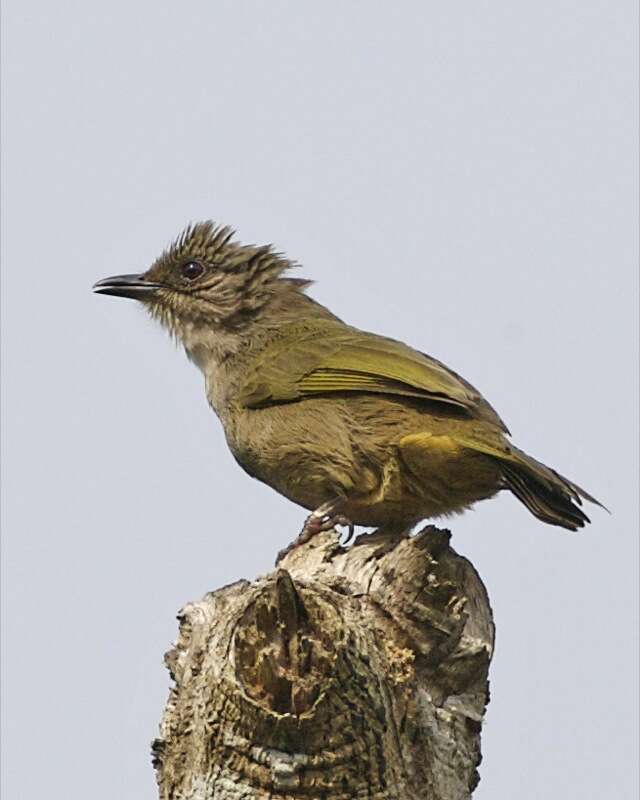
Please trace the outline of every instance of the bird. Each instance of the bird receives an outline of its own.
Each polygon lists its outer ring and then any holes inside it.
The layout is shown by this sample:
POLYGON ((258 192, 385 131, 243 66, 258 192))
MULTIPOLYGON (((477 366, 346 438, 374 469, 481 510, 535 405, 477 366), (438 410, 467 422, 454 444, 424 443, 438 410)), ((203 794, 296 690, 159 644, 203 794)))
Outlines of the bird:
POLYGON ((578 485, 513 445, 506 424, 476 388, 440 361, 401 342, 348 325, 307 293, 312 281, 294 276, 299 265, 269 245, 247 245, 237 242, 232 228, 207 221, 189 225, 144 273, 113 276, 99 281, 93 287, 97 294, 135 299, 172 335, 203 374, 207 400, 221 422, 230 451, 243 470, 310 512, 298 537, 280 555, 337 525, 348 525, 350 539, 356 526, 371 527, 392 539, 408 535, 421 520, 453 516, 508 489, 537 519, 574 532, 590 521, 582 507, 583 500, 602 505, 578 485))

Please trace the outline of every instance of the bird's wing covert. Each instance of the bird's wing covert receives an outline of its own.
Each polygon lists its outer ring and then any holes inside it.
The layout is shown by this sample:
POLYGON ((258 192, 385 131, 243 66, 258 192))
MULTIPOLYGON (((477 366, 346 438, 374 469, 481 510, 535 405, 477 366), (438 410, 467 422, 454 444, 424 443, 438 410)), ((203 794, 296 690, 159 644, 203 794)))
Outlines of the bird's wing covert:
POLYGON ((466 411, 473 417, 490 421, 506 432, 506 427, 493 409, 474 387, 436 360, 397 341, 365 332, 331 321, 316 323, 311 331, 296 325, 286 326, 275 341, 257 355, 250 367, 240 398, 243 405, 254 408, 328 394, 353 392, 410 397, 457 407, 466 411))

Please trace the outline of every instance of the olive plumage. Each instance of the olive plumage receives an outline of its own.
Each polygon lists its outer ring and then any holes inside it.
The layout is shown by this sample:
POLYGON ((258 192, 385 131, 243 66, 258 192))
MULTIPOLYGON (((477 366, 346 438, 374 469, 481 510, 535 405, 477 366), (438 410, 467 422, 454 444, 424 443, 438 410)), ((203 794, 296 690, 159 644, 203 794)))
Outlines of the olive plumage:
POLYGON ((241 466, 250 474, 313 512, 305 529, 305 538, 336 520, 377 527, 396 535, 405 532, 422 519, 457 513, 508 488, 539 520, 575 531, 589 521, 581 507, 583 499, 598 502, 577 485, 512 445, 505 424, 476 388, 439 361, 400 342, 349 326, 305 293, 311 282, 290 276, 291 262, 268 246, 244 246, 233 241, 232 230, 206 222, 189 227, 145 273, 107 278, 94 286, 99 293, 136 298, 182 343, 188 356, 204 373, 208 401, 222 422, 230 449, 241 466))

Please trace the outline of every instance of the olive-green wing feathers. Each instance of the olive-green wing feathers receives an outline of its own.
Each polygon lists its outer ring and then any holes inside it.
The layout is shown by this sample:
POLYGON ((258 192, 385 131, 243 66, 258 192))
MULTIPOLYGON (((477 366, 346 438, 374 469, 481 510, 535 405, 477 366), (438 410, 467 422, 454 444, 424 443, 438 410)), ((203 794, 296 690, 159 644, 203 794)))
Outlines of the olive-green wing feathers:
POLYGON ((352 328, 334 320, 316 321, 312 329, 296 324, 284 326, 278 331, 278 337, 256 355, 249 367, 246 379, 240 393, 240 402, 247 407, 254 408, 335 393, 369 393, 409 397, 456 407, 465 411, 471 416, 491 422, 506 432, 504 424, 493 409, 472 386, 439 362, 399 342, 352 328))

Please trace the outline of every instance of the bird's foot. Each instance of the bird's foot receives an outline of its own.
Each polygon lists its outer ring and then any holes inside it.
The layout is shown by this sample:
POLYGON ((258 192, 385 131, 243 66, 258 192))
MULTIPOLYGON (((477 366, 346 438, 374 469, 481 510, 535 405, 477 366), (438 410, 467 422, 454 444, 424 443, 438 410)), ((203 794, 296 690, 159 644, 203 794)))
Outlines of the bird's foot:
POLYGON ((290 544, 279 552, 276 561, 276 566, 294 549, 306 543, 319 533, 332 529, 337 525, 346 526, 349 530, 343 543, 347 544, 353 537, 355 529, 354 523, 342 514, 338 513, 333 503, 326 503, 319 507, 308 516, 300 533, 290 544))

